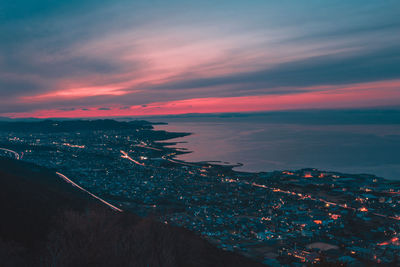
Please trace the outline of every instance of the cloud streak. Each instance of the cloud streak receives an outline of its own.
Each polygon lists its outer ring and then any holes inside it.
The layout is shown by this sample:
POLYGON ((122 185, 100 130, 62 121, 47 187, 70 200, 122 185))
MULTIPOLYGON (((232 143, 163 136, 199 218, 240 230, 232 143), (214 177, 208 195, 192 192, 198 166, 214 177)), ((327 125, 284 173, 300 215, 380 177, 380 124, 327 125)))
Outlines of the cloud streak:
POLYGON ((391 81, 355 84, 338 87, 334 86, 328 86, 305 88, 297 93, 285 94, 225 97, 215 97, 195 98, 162 102, 155 102, 145 105, 135 105, 121 108, 117 105, 109 107, 84 108, 80 110, 70 109, 53 109, 41 110, 34 113, 7 113, 6 115, 12 117, 22 117, 33 116, 42 118, 57 117, 82 117, 82 110, 85 117, 126 116, 139 116, 160 115, 194 113, 216 113, 239 112, 273 111, 307 109, 325 109, 346 108, 350 107, 355 108, 361 108, 367 106, 377 107, 386 105, 391 106, 396 106, 400 101, 400 80, 395 80, 391 81), (362 99, 359 95, 363 95, 362 99))
MULTIPOLYGON (((252 99, 247 108, 232 104, 231 108, 224 106, 223 111, 246 111, 271 109, 271 105, 256 104, 257 97, 264 99, 280 99, 282 106, 272 105, 277 111, 288 107, 283 99, 301 97, 302 108, 312 108, 318 105, 319 97, 324 96, 325 106, 342 108, 333 96, 336 91, 343 97, 347 93, 355 104, 367 107, 392 105, 391 99, 396 99, 399 88, 387 89, 388 84, 398 86, 400 57, 400 24, 397 18, 400 8, 396 1, 334 1, 322 4, 318 0, 300 4, 289 1, 255 1, 250 5, 234 1, 190 3, 186 1, 70 1, 64 2, 19 0, 2 5, 0 11, 0 115, 39 114, 43 110, 66 113, 79 111, 84 116, 100 111, 99 107, 113 107, 108 110, 101 110, 102 114, 146 113, 154 103, 162 103, 155 110, 163 109, 163 114, 178 112, 175 106, 184 106, 185 101, 192 101, 200 112, 208 111, 199 107, 200 99, 252 99), (357 98, 347 89, 356 84, 377 92, 356 91, 357 98), (331 105, 326 97, 326 91, 330 91, 331 105), (384 84, 386 89, 381 89, 375 84, 384 84), (382 99, 378 92, 386 94, 382 99)), ((353 103, 345 101, 350 108, 353 103)), ((192 110, 188 104, 186 112, 192 110)), ((207 107, 214 110, 218 107, 207 107)), ((216 105, 221 103, 210 101, 216 105)))

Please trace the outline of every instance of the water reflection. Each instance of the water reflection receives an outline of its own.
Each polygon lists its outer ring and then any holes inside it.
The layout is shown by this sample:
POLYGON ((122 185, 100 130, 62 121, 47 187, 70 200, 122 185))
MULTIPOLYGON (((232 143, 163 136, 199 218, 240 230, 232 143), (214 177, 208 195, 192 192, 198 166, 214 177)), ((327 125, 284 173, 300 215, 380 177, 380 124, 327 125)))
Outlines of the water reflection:
POLYGON ((308 125, 269 123, 262 122, 224 121, 220 122, 210 121, 181 122, 164 120, 170 124, 156 126, 157 129, 182 132, 192 132, 193 135, 174 140, 188 142, 176 145, 194 152, 179 156, 179 159, 190 161, 221 161, 233 163, 241 162, 244 166, 236 169, 248 171, 266 171, 292 169, 311 167, 327 170, 354 173, 370 173, 390 179, 400 180, 400 125, 308 125))

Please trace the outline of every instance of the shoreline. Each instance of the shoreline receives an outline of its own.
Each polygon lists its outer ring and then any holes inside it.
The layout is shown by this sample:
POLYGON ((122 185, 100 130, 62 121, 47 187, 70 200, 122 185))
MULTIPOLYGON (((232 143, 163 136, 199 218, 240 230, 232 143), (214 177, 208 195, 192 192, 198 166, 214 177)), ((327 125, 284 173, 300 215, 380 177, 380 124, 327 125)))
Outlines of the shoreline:
MULTIPOLYGON (((276 151, 278 154, 277 162, 273 160, 273 152, 267 152, 267 157, 263 158, 262 151, 266 149, 261 140, 255 139, 249 148, 247 145, 248 139, 243 140, 236 138, 232 141, 227 141, 230 146, 234 147, 236 142, 240 141, 243 143, 237 143, 238 146, 243 144, 246 151, 255 151, 248 158, 246 153, 242 156, 237 156, 241 153, 239 148, 235 148, 228 154, 221 153, 217 150, 218 156, 213 156, 212 152, 209 158, 207 150, 210 146, 211 151, 213 151, 220 147, 223 148, 225 145, 219 145, 220 137, 216 140, 209 140, 209 133, 203 133, 203 128, 207 131, 211 126, 205 123, 205 126, 197 126, 193 129, 188 128, 193 131, 197 129, 201 132, 195 132, 177 139, 176 141, 172 140, 165 141, 165 145, 178 151, 177 160, 193 163, 197 162, 222 163, 221 165, 234 166, 235 170, 239 172, 249 172, 253 173, 292 170, 297 170, 307 168, 314 168, 331 172, 338 172, 352 174, 368 174, 383 178, 392 181, 398 181, 400 177, 398 174, 399 170, 399 165, 394 162, 385 164, 381 159, 377 164, 364 165, 360 160, 354 160, 354 164, 350 164, 347 160, 342 160, 340 154, 335 154, 329 157, 323 156, 328 147, 316 152, 321 154, 324 159, 319 160, 313 164, 304 163, 313 157, 312 156, 304 161, 282 161, 282 153, 276 151), (253 147, 257 142, 261 143, 260 148, 253 147), (337 160, 331 164, 329 159, 337 160), (185 148, 184 144, 187 144, 185 148)), ((155 127, 156 130, 179 132, 185 127, 190 127, 196 123, 179 123, 175 121, 172 125, 167 122, 161 127, 155 127)), ((352 156, 356 157, 364 148, 359 144, 358 152, 354 152, 352 156)), ((307 145, 307 143, 296 143, 296 145, 307 145)), ((308 151, 312 154, 314 151, 311 147, 308 151)), ((367 127, 367 125, 357 125, 357 127, 367 127)), ((283 149, 293 149, 285 145, 283 149)), ((266 127, 272 125, 266 122, 266 127)), ((230 140, 230 136, 228 132, 227 139, 230 140)), ((375 158, 370 156, 369 161, 375 158)), ((232 126, 229 122, 227 128, 232 126)), ((219 125, 225 125, 223 121, 219 125)), ((232 123, 233 127, 237 126, 232 123)), ((273 146, 275 150, 278 148, 273 146)), ((346 150, 342 152, 346 154, 346 150)), ((221 142, 226 142, 222 139, 221 142)), ((158 143, 164 143, 163 141, 158 143)))
MULTIPOLYGON (((307 168, 293 171, 248 172, 234 170, 234 165, 220 165, 215 162, 189 162, 176 159, 177 155, 189 152, 167 146, 174 143, 172 138, 190 134, 156 130, 147 122, 129 124, 101 122, 69 123, 68 132, 57 131, 58 123, 51 123, 45 134, 41 132, 11 131, 3 129, 1 146, 24 152, 24 160, 52 169, 74 178, 74 182, 96 195, 122 209, 131 211, 141 216, 152 216, 162 222, 186 228, 205 238, 213 240, 220 248, 245 254, 260 262, 264 262, 268 256, 280 262, 295 262, 300 258, 312 263, 319 255, 312 244, 323 242, 335 248, 330 258, 334 260, 339 255, 353 255, 351 251, 363 249, 370 255, 380 255, 388 250, 388 235, 395 241, 400 231, 392 232, 400 220, 400 182, 391 181, 371 175, 321 171, 313 168, 307 168), (105 124, 104 130, 90 128, 91 124, 98 127, 105 124), (305 254, 316 255, 307 260, 305 254)), ((367 264, 374 260, 362 255, 357 255, 357 260, 367 264)))

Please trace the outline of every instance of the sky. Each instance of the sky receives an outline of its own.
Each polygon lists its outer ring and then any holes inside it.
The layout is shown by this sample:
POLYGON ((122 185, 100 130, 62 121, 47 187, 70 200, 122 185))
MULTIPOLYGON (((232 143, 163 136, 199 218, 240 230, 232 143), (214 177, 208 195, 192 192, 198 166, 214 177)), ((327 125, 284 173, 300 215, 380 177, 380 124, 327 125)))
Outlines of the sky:
POLYGON ((0 117, 76 117, 158 115, 197 113, 250 112, 313 109, 382 108, 400 108, 400 4, 399 0, 375 1, 366 0, 326 1, 253 0, 249 1, 191 1, 73 0, 65 1, 43 0, 6 0, 0 2, 0 117))

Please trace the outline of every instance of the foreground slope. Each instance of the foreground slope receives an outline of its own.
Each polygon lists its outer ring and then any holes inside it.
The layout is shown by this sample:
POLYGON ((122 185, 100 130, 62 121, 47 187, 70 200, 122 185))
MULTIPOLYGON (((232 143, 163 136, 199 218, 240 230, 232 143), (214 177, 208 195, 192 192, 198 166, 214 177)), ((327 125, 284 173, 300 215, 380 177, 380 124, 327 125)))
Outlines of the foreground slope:
POLYGON ((85 193, 65 182, 52 171, 35 165, 6 158, 0 158, 0 206, 2 213, 2 218, 0 224, 0 262, 5 266, 258 266, 259 264, 238 255, 220 250, 187 230, 163 224, 147 218, 142 218, 127 212, 120 213, 113 211, 85 193))

